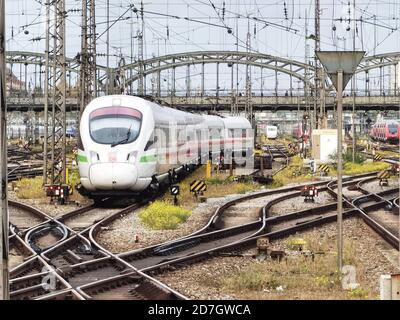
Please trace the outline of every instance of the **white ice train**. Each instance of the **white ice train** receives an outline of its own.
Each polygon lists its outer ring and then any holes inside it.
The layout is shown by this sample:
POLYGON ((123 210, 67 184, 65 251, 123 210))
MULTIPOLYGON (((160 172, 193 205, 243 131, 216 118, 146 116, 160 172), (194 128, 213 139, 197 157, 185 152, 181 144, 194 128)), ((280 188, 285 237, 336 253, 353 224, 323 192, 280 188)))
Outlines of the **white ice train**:
POLYGON ((124 195, 141 192, 149 188, 157 188, 161 183, 170 182, 180 170, 189 169, 211 155, 219 156, 225 151, 242 152, 249 152, 253 145, 253 137, 250 123, 247 119, 239 117, 223 117, 207 115, 194 114, 163 106, 151 101, 139 97, 123 95, 115 95, 96 98, 89 103, 82 114, 79 133, 80 134, 77 157, 83 192, 94 198, 109 195, 124 195))
POLYGON ((267 125, 265 130, 266 136, 269 139, 276 139, 278 135, 278 130, 277 126, 271 125, 267 125))

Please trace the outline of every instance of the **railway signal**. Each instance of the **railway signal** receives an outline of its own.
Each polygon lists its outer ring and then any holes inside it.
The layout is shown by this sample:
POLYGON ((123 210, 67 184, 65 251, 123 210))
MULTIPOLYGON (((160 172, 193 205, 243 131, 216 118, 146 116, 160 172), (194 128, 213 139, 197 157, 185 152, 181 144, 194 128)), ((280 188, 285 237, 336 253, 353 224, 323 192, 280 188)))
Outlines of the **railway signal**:
POLYGON ((57 185, 56 184, 52 185, 46 185, 45 188, 46 192, 46 196, 51 197, 51 203, 55 197, 56 198, 58 203, 61 204, 66 204, 68 201, 69 195, 72 194, 72 188, 67 184, 61 184, 57 185))
POLYGON ((316 186, 310 185, 312 186, 304 186, 301 191, 301 196, 305 197, 304 198, 304 202, 312 202, 316 201, 314 199, 317 195, 318 197, 318 190, 316 186))
POLYGON ((400 164, 396 163, 392 165, 391 170, 393 174, 395 174, 399 175, 400 173, 400 164))
POLYGON ((170 188, 170 192, 173 197, 174 195, 174 205, 177 205, 178 204, 178 200, 177 197, 180 193, 180 187, 177 185, 172 185, 170 188))

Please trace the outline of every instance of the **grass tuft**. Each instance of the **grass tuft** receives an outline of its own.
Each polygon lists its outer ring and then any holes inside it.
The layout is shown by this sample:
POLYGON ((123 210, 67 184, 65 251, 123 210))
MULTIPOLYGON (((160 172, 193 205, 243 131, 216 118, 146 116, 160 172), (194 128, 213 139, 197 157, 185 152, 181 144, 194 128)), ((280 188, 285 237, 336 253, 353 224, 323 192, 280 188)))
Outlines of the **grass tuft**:
MULTIPOLYGON (((190 190, 190 183, 195 180, 205 180, 207 187, 207 191, 204 192, 204 196, 208 198, 219 197, 231 194, 241 194, 259 189, 261 185, 253 182, 250 177, 249 181, 241 182, 234 181, 234 177, 229 177, 226 172, 222 171, 218 174, 214 172, 212 177, 208 179, 205 178, 205 166, 201 166, 184 179, 177 184, 180 186, 180 193, 178 197, 179 204, 183 206, 186 209, 191 210, 197 206, 199 201, 190 190)), ((173 203, 173 197, 168 193, 166 193, 163 198, 166 202, 173 203)))
MULTIPOLYGON (((390 164, 385 162, 374 162, 354 163, 348 162, 343 165, 343 174, 346 175, 353 175, 370 172, 376 171, 380 171, 385 170, 390 168, 390 164)), ((337 173, 337 170, 332 169, 329 174, 334 177, 337 173)))
POLYGON ((23 178, 16 183, 17 188, 16 193, 17 197, 21 199, 36 199, 41 198, 45 196, 45 194, 43 186, 43 179, 40 177, 37 177, 33 178, 23 178))
POLYGON ((172 205, 167 202, 157 200, 149 205, 149 206, 139 213, 139 217, 142 223, 151 229, 162 230, 176 229, 179 225, 184 222, 189 218, 192 213, 190 210, 185 209, 181 207, 172 205))
POLYGON ((350 289, 348 292, 348 297, 352 299, 368 299, 369 297, 369 292, 366 290, 362 288, 357 288, 353 289, 350 289))
POLYGON ((284 186, 290 183, 299 183, 311 181, 315 178, 309 173, 305 173, 303 167, 303 159, 299 156, 293 156, 290 160, 288 167, 277 173, 273 178, 273 183, 267 187, 272 188, 276 188, 284 186), (302 175, 296 175, 299 171, 302 175))
MULTIPOLYGON (((300 239, 293 236, 288 238, 286 242, 286 247, 290 244, 299 243, 304 244, 304 249, 309 250, 315 253, 314 258, 308 257, 290 250, 284 260, 280 262, 274 261, 254 262, 238 270, 223 277, 221 281, 222 289, 234 294, 241 293, 250 296, 259 295, 263 292, 268 292, 274 297, 295 295, 296 298, 303 299, 309 299, 310 297, 327 296, 336 298, 365 299, 369 299, 369 291, 365 288, 358 288, 347 291, 342 289, 341 276, 337 269, 337 258, 336 253, 333 249, 336 243, 327 237, 315 236, 306 236, 300 239)), ((354 241, 345 241, 344 260, 346 264, 356 265, 355 256, 356 247, 354 241)))

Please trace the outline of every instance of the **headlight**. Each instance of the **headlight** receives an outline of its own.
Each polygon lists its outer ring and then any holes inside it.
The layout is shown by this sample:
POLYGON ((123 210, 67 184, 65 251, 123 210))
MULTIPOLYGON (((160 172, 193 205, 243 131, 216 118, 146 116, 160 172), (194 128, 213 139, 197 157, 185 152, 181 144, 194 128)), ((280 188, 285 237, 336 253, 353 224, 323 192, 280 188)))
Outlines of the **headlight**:
POLYGON ((127 161, 130 163, 134 164, 136 162, 137 154, 138 152, 136 151, 132 151, 134 152, 129 153, 127 157, 127 161))
POLYGON ((90 157, 91 163, 95 163, 99 161, 99 156, 97 152, 95 152, 91 151, 90 153, 90 157))

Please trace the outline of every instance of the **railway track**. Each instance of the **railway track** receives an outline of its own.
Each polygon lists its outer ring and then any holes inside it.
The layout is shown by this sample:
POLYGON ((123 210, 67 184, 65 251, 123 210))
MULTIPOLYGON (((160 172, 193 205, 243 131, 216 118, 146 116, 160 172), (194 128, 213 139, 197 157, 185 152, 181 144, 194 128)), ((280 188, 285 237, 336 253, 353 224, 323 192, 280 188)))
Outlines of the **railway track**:
MULTIPOLYGON (((299 231, 336 220, 336 202, 329 203, 298 211, 271 216, 270 210, 274 203, 298 197, 301 186, 297 186, 265 191, 231 200, 218 208, 210 220, 202 229, 182 238, 146 248, 118 254, 111 253, 97 243, 96 238, 100 232, 118 218, 144 205, 146 201, 104 213, 109 208, 84 207, 54 218, 49 217, 39 223, 40 226, 52 221, 64 226, 68 233, 67 238, 44 250, 36 252, 16 233, 11 234, 10 241, 18 252, 16 263, 11 273, 12 283, 12 299, 187 299, 150 276, 156 274, 232 251, 240 251, 248 247, 254 246, 258 238, 263 237, 274 239, 287 236, 299 231), (232 212, 239 210, 242 205, 251 201, 260 201, 252 207, 253 213, 244 221, 229 222, 229 219, 235 216, 232 212), (37 284, 37 280, 51 274, 56 277, 55 286, 52 290, 47 290, 37 284), (279 196, 264 203, 262 199, 273 195, 279 196), (94 218, 86 219, 97 210, 104 211, 94 214, 94 218)), ((389 190, 375 194, 384 200, 359 204, 356 200, 363 196, 374 198, 369 192, 362 189, 362 184, 376 176, 376 172, 344 179, 344 185, 357 186, 364 194, 344 199, 345 218, 366 213, 384 207, 389 202, 395 207, 395 191, 389 190)), ((323 191, 329 192, 335 197, 335 183, 319 182, 315 184, 323 191)), ((28 226, 24 235, 35 229, 35 226, 28 226)), ((399 242, 396 237, 386 241, 399 242)))
POLYGON ((279 167, 275 168, 273 168, 271 175, 271 177, 275 176, 278 173, 287 167, 289 163, 289 156, 288 151, 285 145, 279 144, 281 145, 264 145, 264 148, 271 157, 274 164, 274 160, 278 160, 279 159, 278 163, 280 163, 279 167))
MULTIPOLYGON (((117 258, 113 257, 111 253, 97 249, 89 239, 90 228, 94 225, 100 224, 104 220, 117 218, 124 214, 140 207, 143 203, 137 203, 118 210, 108 211, 106 215, 97 215, 93 218, 80 221, 77 225, 76 218, 96 210, 103 211, 107 209, 90 206, 80 208, 56 218, 52 218, 46 215, 42 215, 40 211, 32 207, 15 202, 11 204, 26 211, 24 216, 40 216, 41 219, 31 224, 23 231, 17 229, 17 233, 13 231, 10 237, 11 251, 14 256, 12 260, 12 269, 10 273, 10 293, 11 299, 90 299, 87 293, 80 294, 75 288, 90 283, 103 280, 113 276, 118 278, 104 282, 101 286, 108 285, 113 288, 118 287, 125 282, 127 287, 126 298, 137 299, 153 299, 158 297, 167 299, 185 299, 185 297, 146 275, 139 273, 133 268, 117 258), (52 224, 63 229, 60 237, 50 244, 44 241, 44 248, 38 245, 39 240, 47 240, 50 235, 54 235, 54 231, 49 228, 52 224), (46 277, 54 281, 50 287, 43 282, 46 277), (83 267, 86 261, 90 261, 94 267, 83 267), (108 268, 98 268, 96 264, 107 265, 108 268), (79 270, 78 276, 71 276, 75 270, 79 270), (123 280, 117 277, 122 275, 123 280), (21 236, 25 236, 24 240, 21 236)), ((92 290, 91 293, 98 292, 92 290)))
POLYGON ((359 208, 361 212, 361 216, 367 224, 385 239, 390 244, 396 249, 399 249, 399 227, 398 208, 399 191, 398 187, 382 191, 378 193, 370 192, 363 187, 362 185, 372 180, 370 179, 366 179, 359 182, 357 187, 365 194, 357 198, 352 201, 352 204, 359 208), (382 206, 390 210, 381 210, 382 206))
MULTIPOLYGON (((146 249, 121 254, 120 257, 129 262, 134 266, 144 271, 153 270, 158 266, 165 266, 173 264, 180 261, 186 257, 196 256, 202 253, 206 254, 216 248, 238 242, 242 242, 249 238, 258 236, 270 231, 282 228, 290 230, 289 224, 296 230, 299 226, 307 224, 326 220, 331 221, 335 216, 336 203, 332 203, 325 205, 298 211, 280 216, 270 217, 269 211, 273 205, 284 200, 293 199, 300 196, 299 186, 294 188, 288 188, 279 191, 293 191, 270 201, 260 209, 260 218, 258 221, 235 227, 202 233, 171 242, 167 244, 146 249), (321 219, 325 216, 329 216, 327 218, 321 219)), ((228 203, 227 205, 219 209, 212 220, 209 228, 214 229, 217 221, 223 216, 223 212, 233 203, 228 203)), ((252 196, 243 197, 238 201, 248 201, 252 196)), ((347 184, 354 184, 352 180, 348 178, 347 184)), ((323 183, 320 189, 322 191, 329 189, 326 187, 322 187, 323 183)))
MULTIPOLYGON (((319 226, 326 223, 335 222, 338 216, 331 205, 326 205, 325 208, 317 208, 309 209, 304 212, 299 212, 291 213, 276 217, 266 219, 270 223, 279 220, 280 226, 278 227, 275 225, 273 230, 265 232, 238 242, 219 247, 208 249, 210 250, 179 258, 173 261, 170 261, 141 270, 152 275, 182 267, 221 255, 225 255, 234 252, 240 252, 248 248, 254 247, 258 239, 262 237, 266 237, 271 240, 282 238, 310 228, 319 226), (311 214, 318 215, 316 218, 312 217, 308 219, 304 219, 306 215, 310 215, 311 214), (290 225, 286 224, 289 220, 294 220, 290 225), (297 219, 299 215, 301 215, 301 219, 297 219)), ((344 206, 345 211, 342 217, 347 218, 358 215, 360 210, 349 204, 344 206)), ((370 209, 369 205, 366 209, 370 209)), ((397 238, 397 243, 399 242, 397 238)))
POLYGON ((261 170, 261 163, 257 164, 260 168, 253 177, 254 181, 261 183, 269 183, 273 181, 273 177, 278 173, 287 167, 289 163, 289 156, 288 151, 285 145, 271 145, 267 144, 263 145, 262 149, 264 153, 263 157, 260 157, 258 161, 261 162, 265 158, 270 162, 270 166, 266 167, 264 164, 261 170))
POLYGON ((51 220, 51 217, 45 213, 28 205, 24 204, 20 202, 8 200, 9 208, 10 223, 20 231, 24 231, 46 221, 51 220))
POLYGON ((400 199, 398 196, 395 200, 394 198, 393 205, 393 212, 394 214, 399 215, 400 213, 400 199))

